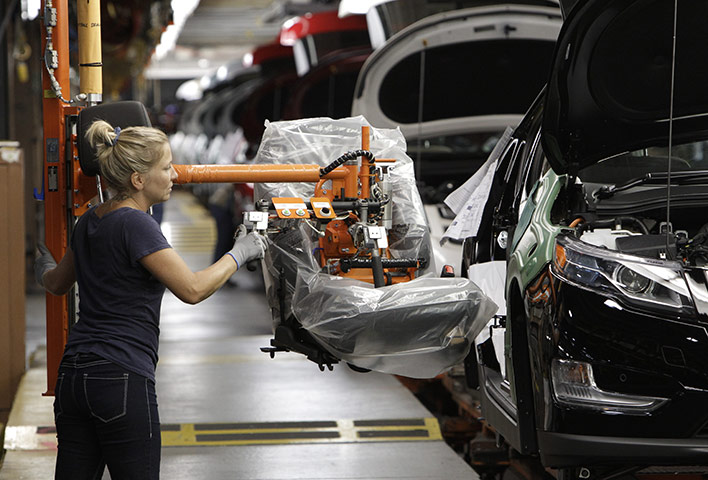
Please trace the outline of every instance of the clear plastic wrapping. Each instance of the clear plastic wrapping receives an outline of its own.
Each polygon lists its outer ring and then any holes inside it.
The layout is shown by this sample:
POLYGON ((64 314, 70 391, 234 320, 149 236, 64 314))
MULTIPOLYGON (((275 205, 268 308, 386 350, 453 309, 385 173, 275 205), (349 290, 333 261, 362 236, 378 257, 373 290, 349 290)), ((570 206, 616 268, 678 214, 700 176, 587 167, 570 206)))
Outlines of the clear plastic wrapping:
POLYGON ((300 272, 293 299, 293 311, 304 327, 333 355, 361 368, 418 378, 431 378, 461 362, 467 354, 474 339, 494 314, 497 306, 466 278, 438 278, 430 274, 408 282, 379 288, 367 283, 320 273, 309 275, 300 272))
MULTIPOLYGON (((290 121, 268 122, 255 160, 255 164, 314 164, 325 166, 346 152, 361 149, 361 127, 369 125, 363 116, 342 119, 312 118, 290 121)), ((379 129, 371 127, 370 149, 376 158, 396 160, 395 166, 389 170, 393 202, 393 227, 389 233, 389 248, 395 258, 431 258, 432 247, 423 205, 416 186, 413 162, 407 155, 405 140, 399 129, 379 129)), ((260 183, 255 186, 254 199, 269 199, 273 197, 295 197, 310 198, 314 191, 314 183, 260 183)))
MULTIPOLYGON (((314 225, 299 220, 277 220, 277 233, 269 233, 269 247, 264 260, 264 273, 267 295, 275 326, 293 316, 328 353, 357 367, 420 378, 432 377, 462 361, 468 352, 472 341, 496 310, 496 306, 469 280, 461 278, 437 278, 430 267, 419 270, 419 277, 409 282, 377 288, 368 283, 323 273, 313 253, 318 245, 318 234, 314 225)), ((344 153, 361 148, 361 127, 368 124, 362 116, 338 120, 320 118, 268 123, 256 159, 257 164, 315 164, 325 166, 344 153)), ((416 185, 412 160, 405 153, 406 144, 400 130, 371 128, 370 150, 376 157, 397 160, 388 175, 392 196, 392 224, 388 231, 390 252, 393 258, 423 258, 432 260, 430 237, 422 203, 416 185)), ((308 199, 313 196, 314 183, 260 183, 255 188, 255 200, 277 197, 299 197, 308 199)))

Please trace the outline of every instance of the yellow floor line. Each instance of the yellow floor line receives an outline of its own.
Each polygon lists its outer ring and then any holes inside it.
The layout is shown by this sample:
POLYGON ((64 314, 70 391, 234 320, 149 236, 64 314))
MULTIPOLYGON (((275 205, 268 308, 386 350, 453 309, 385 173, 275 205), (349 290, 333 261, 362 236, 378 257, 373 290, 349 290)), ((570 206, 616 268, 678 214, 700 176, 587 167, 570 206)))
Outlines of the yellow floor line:
MULTIPOLYGON (((215 423, 201 424, 197 423, 169 424, 162 425, 162 447, 199 446, 233 446, 256 445, 332 443, 441 441, 442 437, 437 419, 429 418, 364 421, 347 420, 312 422, 225 423, 215 423)), ((5 433, 4 449, 11 451, 56 450, 56 432, 54 426, 7 426, 5 433)))
MULTIPOLYGON (((163 446, 228 446, 276 444, 321 443, 397 442, 406 441, 442 441, 439 425, 435 418, 424 418, 398 421, 385 421, 385 425, 369 424, 360 424, 356 421, 348 420, 340 420, 325 426, 302 426, 297 427, 281 426, 277 423, 269 424, 261 424, 254 428, 247 425, 233 427, 216 424, 212 427, 208 425, 182 424, 173 430, 164 430, 162 436, 163 446)), ((311 422, 315 425, 319 422, 311 422)))

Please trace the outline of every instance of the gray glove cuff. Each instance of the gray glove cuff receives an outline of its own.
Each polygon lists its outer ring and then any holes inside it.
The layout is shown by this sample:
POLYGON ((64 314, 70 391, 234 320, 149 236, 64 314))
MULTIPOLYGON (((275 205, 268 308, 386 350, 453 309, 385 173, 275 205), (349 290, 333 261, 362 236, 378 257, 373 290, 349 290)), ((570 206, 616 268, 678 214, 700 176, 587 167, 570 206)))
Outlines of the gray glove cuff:
POLYGON ((43 245, 38 245, 39 256, 35 260, 34 266, 35 280, 40 286, 44 287, 43 277, 46 272, 56 267, 57 264, 49 250, 43 245))
POLYGON ((236 241, 231 251, 227 252, 235 261, 239 270, 245 264, 252 260, 263 258, 266 247, 266 242, 264 238, 255 232, 252 232, 246 235, 237 235, 236 241))

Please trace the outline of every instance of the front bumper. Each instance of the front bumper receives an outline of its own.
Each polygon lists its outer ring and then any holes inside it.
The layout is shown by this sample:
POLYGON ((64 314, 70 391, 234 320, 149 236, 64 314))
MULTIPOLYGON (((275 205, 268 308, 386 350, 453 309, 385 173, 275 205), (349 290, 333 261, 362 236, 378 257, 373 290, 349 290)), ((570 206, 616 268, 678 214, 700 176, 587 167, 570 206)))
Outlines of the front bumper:
POLYGON ((673 439, 599 436, 567 434, 538 431, 538 442, 541 460, 544 466, 558 468, 589 465, 598 466, 625 465, 669 466, 676 465, 708 465, 708 438, 680 439, 673 439))
POLYGON ((708 324, 701 318, 668 318, 635 310, 607 297, 554 280, 556 295, 542 305, 530 305, 529 340, 536 388, 536 420, 540 455, 544 465, 551 467, 594 465, 681 465, 708 464, 708 324), (554 399, 550 367, 555 357, 591 363, 599 386, 605 391, 668 398, 668 402, 650 413, 640 415, 598 411, 578 406, 561 405, 554 399))

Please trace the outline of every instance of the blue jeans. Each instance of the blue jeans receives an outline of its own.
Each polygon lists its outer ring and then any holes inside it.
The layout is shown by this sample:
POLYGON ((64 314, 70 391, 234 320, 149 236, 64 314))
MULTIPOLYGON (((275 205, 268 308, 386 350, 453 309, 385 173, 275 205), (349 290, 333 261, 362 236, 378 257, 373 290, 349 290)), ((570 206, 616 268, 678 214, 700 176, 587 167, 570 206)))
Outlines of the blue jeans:
POLYGON ((94 354, 78 354, 63 359, 60 364, 55 392, 54 410, 58 442, 58 452, 55 475, 55 480, 100 480, 107 465, 112 480, 157 480, 159 476, 161 442, 155 385, 152 380, 128 371, 94 354))

